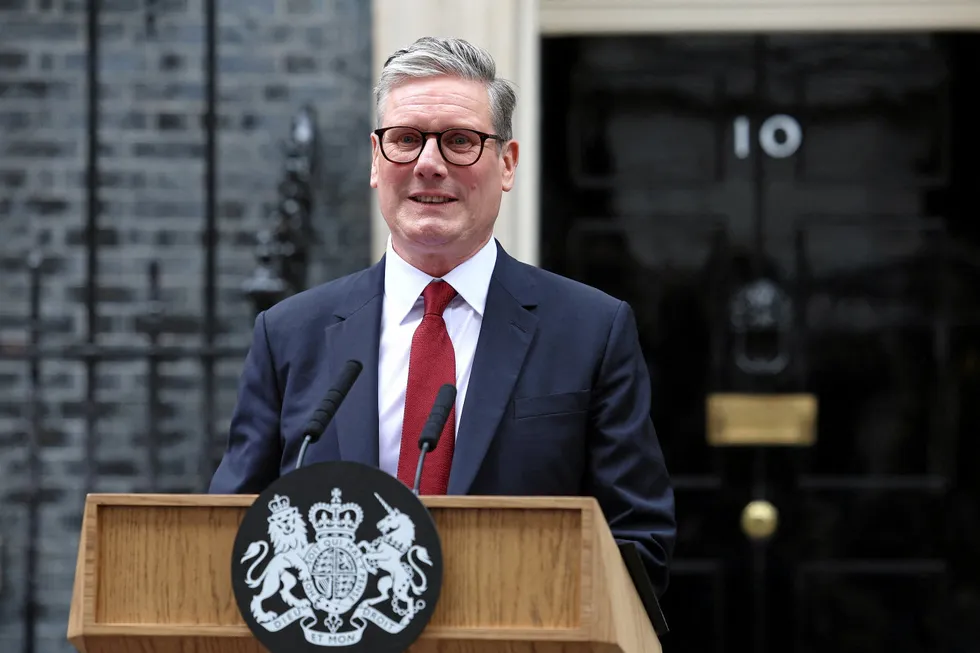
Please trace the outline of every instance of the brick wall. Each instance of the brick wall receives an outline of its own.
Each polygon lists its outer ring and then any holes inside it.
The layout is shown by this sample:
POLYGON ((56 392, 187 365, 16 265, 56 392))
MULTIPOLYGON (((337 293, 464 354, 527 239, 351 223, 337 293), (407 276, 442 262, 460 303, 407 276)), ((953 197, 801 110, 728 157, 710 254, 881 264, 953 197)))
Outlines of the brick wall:
MULTIPOLYGON (((311 102, 319 115, 320 165, 316 187, 311 284, 335 277, 368 264, 370 60, 370 3, 363 0, 222 0, 219 4, 218 265, 218 343, 247 346, 253 311, 239 288, 255 267, 252 238, 274 206, 282 161, 279 144, 288 134, 291 119, 304 103, 311 102)), ((99 341, 111 345, 145 343, 140 327, 147 309, 146 267, 153 258, 160 262, 167 343, 200 343, 203 283, 205 52, 203 0, 101 0, 101 217, 99 341)), ((85 337, 86 2, 82 0, 0 0, 0 341, 9 345, 25 338, 28 291, 25 250, 39 245, 45 258, 43 308, 46 343, 74 343, 85 337)), ((65 632, 83 491, 85 368, 79 362, 51 361, 43 364, 44 433, 39 586, 39 653, 70 651, 65 632)), ((26 522, 25 405, 29 388, 26 364, 0 359, 0 572, 0 651, 21 651, 26 522)), ((97 491, 121 492, 146 490, 146 363, 109 362, 98 366, 97 491)), ((200 363, 190 360, 162 365, 161 438, 163 491, 197 491, 196 469, 202 425, 200 363)), ((217 434, 220 438, 233 402, 240 359, 218 363, 217 434)))

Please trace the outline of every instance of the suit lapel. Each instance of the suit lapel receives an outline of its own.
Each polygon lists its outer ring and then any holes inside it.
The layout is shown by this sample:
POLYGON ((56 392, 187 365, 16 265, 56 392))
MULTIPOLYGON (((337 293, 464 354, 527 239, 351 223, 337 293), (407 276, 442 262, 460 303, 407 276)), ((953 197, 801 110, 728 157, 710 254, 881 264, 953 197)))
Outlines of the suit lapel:
POLYGON ((466 396, 455 449, 448 489, 449 494, 467 494, 473 482, 502 419, 537 327, 537 317, 525 307, 535 307, 533 286, 522 266, 507 255, 498 244, 498 256, 488 293, 485 311, 466 396))
POLYGON ((334 313, 339 320, 325 330, 330 370, 339 370, 347 360, 355 359, 363 363, 363 370, 334 418, 341 459, 375 466, 379 465, 378 362, 384 281, 384 258, 355 280, 347 299, 334 313))

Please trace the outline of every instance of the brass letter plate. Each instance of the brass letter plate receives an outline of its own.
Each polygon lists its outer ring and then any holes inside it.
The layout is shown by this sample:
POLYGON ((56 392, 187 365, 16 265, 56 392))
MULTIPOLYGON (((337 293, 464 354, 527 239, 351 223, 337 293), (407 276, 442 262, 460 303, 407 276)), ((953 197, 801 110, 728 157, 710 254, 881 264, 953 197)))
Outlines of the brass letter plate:
POLYGON ((792 446, 799 447, 812 446, 816 440, 815 428, 817 413, 817 399, 811 394, 731 394, 709 394, 706 405, 707 419, 707 443, 712 446, 792 446))

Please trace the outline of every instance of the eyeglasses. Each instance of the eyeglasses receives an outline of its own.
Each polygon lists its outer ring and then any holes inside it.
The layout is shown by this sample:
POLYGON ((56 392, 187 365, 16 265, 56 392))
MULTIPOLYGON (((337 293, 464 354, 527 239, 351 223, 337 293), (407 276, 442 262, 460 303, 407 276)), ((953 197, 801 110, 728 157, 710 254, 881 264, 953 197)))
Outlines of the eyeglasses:
POLYGON ((456 166, 470 166, 476 163, 481 157, 487 139, 503 140, 500 136, 463 128, 453 128, 437 132, 424 132, 413 127, 401 126, 391 126, 373 131, 379 140, 382 154, 388 161, 401 164, 414 162, 420 155, 429 136, 436 136, 439 150, 446 161, 456 166))

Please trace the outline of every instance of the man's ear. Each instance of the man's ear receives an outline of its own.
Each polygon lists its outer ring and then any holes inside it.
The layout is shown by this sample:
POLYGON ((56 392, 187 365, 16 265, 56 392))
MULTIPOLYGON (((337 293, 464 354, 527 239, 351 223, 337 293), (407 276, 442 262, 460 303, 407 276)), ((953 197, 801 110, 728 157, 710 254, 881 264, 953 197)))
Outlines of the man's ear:
POLYGON ((379 144, 376 135, 372 133, 370 137, 372 145, 372 159, 370 175, 370 188, 378 188, 378 171, 380 151, 379 144))
POLYGON ((511 140, 504 145, 504 149, 500 157, 501 174, 502 182, 502 190, 508 192, 513 188, 519 155, 519 143, 515 140, 511 140))

